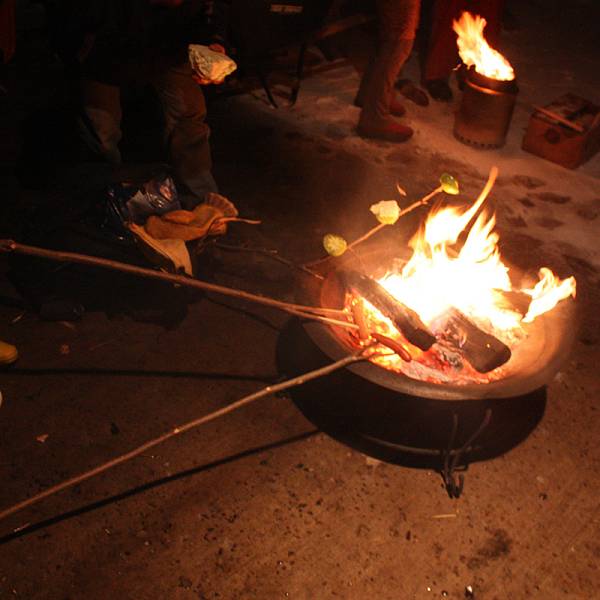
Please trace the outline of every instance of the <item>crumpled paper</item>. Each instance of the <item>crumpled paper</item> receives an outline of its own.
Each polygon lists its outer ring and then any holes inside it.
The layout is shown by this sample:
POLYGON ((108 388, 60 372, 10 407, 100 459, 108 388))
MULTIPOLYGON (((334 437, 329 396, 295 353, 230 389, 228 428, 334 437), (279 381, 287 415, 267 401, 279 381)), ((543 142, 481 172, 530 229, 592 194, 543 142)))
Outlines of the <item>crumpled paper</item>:
POLYGON ((238 212, 235 206, 226 198, 219 194, 211 192, 206 195, 206 201, 198 205, 192 211, 182 210, 175 210, 162 215, 152 215, 147 219, 144 227, 147 233, 156 239, 180 239, 184 241, 191 241, 207 235, 216 235, 225 233, 226 223, 221 220, 227 218, 234 218, 238 216, 238 212))
POLYGON ((203 79, 213 82, 220 82, 227 76, 237 69, 237 64, 229 57, 222 53, 213 51, 207 46, 195 44, 188 45, 188 53, 190 65, 196 74, 203 79))

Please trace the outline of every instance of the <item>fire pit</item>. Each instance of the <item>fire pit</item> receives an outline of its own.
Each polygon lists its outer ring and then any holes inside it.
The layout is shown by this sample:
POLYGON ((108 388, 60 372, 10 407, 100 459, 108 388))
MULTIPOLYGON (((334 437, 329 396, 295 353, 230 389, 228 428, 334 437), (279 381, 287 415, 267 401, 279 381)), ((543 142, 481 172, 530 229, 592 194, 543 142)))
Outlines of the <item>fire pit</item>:
MULTIPOLYGON (((435 382, 416 379, 407 375, 372 362, 358 363, 347 368, 358 375, 380 386, 400 393, 444 401, 491 399, 517 397, 533 391, 546 384, 557 371, 567 356, 576 332, 576 311, 574 302, 562 302, 553 309, 525 325, 525 335, 519 345, 512 349, 510 359, 501 367, 502 373, 501 377, 478 383, 435 382)), ((337 360, 358 348, 356 340, 347 329, 316 322, 305 323, 305 329, 314 342, 332 359, 337 360)), ((343 308, 346 303, 346 290, 340 275, 341 268, 328 273, 322 283, 306 282, 303 291, 303 300, 331 308, 343 308)), ((361 256, 361 261, 366 269, 375 277, 384 274, 387 266, 394 262, 388 250, 377 249, 361 256)), ((527 285, 534 280, 513 267, 511 271, 519 274, 513 279, 519 279, 527 285)))
POLYGON ((443 459, 445 482, 451 496, 461 493, 451 474, 491 422, 494 410, 505 415, 506 427, 512 427, 511 413, 515 416, 532 397, 548 382, 568 355, 577 328, 575 303, 567 297, 575 294, 575 280, 571 277, 561 281, 547 268, 540 269, 537 284, 533 275, 502 263, 497 244, 499 235, 493 231, 495 220, 480 209, 493 183, 494 174, 475 203, 465 211, 452 206, 434 208, 419 232, 411 239, 412 255, 388 243, 367 251, 349 251, 331 263, 322 280, 310 279, 301 288, 301 302, 346 313, 348 322, 328 323, 312 321, 304 324, 304 331, 324 354, 335 361, 366 346, 371 360, 348 366, 353 382, 346 387, 341 381, 327 390, 328 404, 345 389, 337 406, 341 415, 350 407, 360 415, 351 422, 362 431, 363 438, 398 450, 443 459), (386 440, 391 420, 412 423, 412 428, 386 440), (361 410, 364 416, 378 414, 368 427, 360 416, 361 410), (415 441, 414 430, 425 434, 415 441), (507 410, 512 402, 520 407, 507 410))
MULTIPOLYGON (((463 471, 469 463, 501 455, 525 439, 537 425, 543 416, 546 400, 544 387, 567 357, 575 336, 576 326, 575 304, 569 300, 527 325, 527 335, 502 368, 502 378, 483 383, 430 382, 416 379, 372 362, 356 363, 326 380, 303 386, 291 394, 301 411, 322 430, 365 453, 380 459, 413 467, 439 470, 449 497, 459 498, 465 485, 463 471)), ((344 328, 311 321, 302 324, 305 341, 298 331, 280 346, 280 363, 285 372, 298 372, 325 365, 328 359, 337 360, 357 350, 356 339, 344 328), (311 351, 308 339, 315 345, 311 351), (319 359, 314 354, 328 357, 319 359)), ((301 289, 302 301, 317 303, 323 307, 340 308, 346 305, 347 295, 339 269, 329 272, 320 285, 315 281, 307 281, 301 289)), ((389 251, 378 249, 361 256, 361 263, 375 275, 382 272, 382 265, 389 264, 389 251)))
POLYGON ((467 67, 464 91, 460 106, 455 116, 454 134, 457 139, 466 144, 482 148, 496 148, 504 145, 516 100, 518 90, 513 69, 506 59, 494 49, 490 48, 483 36, 483 30, 487 21, 478 16, 473 17, 470 13, 463 13, 460 20, 454 23, 454 29, 458 36, 457 43, 462 61, 467 67))
POLYGON ((571 277, 561 280, 545 267, 540 268, 538 282, 502 262, 498 246, 499 236, 494 230, 495 219, 482 208, 498 171, 492 168, 490 179, 476 201, 468 208, 441 205, 431 210, 428 218, 406 246, 391 251, 391 256, 379 250, 361 256, 351 252, 329 273, 307 301, 325 308, 343 310, 352 322, 350 328, 344 323, 312 326, 323 348, 337 359, 339 354, 355 351, 370 340, 380 343, 370 364, 356 365, 355 369, 385 386, 398 391, 441 400, 495 398, 523 394, 543 385, 557 368, 564 354, 564 344, 573 334, 574 303, 563 300, 575 294, 575 279, 571 277), (406 255, 410 246, 413 254, 406 255))

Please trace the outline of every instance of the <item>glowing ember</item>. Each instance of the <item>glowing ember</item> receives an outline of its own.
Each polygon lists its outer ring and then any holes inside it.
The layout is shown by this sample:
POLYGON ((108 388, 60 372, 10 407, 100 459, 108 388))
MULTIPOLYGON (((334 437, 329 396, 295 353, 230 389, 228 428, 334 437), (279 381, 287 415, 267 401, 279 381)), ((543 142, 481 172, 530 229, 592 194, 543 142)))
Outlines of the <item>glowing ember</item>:
POLYGON ((513 68, 503 55, 489 46, 483 35, 483 31, 486 25, 486 20, 478 15, 473 15, 467 12, 463 12, 459 20, 453 22, 453 28, 458 37, 457 42, 460 57, 464 64, 468 66, 474 65, 477 72, 492 79, 508 81, 515 79, 513 68))
POLYGON ((497 244, 500 236, 494 231, 495 217, 483 210, 477 215, 490 192, 497 174, 497 169, 493 167, 488 183, 476 201, 467 210, 447 207, 431 211, 424 225, 409 243, 414 252, 407 262, 391 271, 377 282, 404 305, 416 312, 438 340, 426 353, 410 345, 390 320, 373 305, 362 298, 368 329, 390 337, 408 347, 414 359, 409 363, 403 362, 397 355, 391 354, 373 359, 378 363, 418 379, 458 383, 485 382, 502 377, 502 367, 485 374, 476 372, 461 356, 460 349, 467 340, 459 340, 453 349, 442 340, 450 312, 458 310, 481 330, 490 334, 511 348, 516 346, 527 334, 523 324, 550 310, 562 299, 575 295, 576 285, 573 276, 561 281, 547 267, 540 270, 540 282, 532 289, 515 289, 510 280, 508 267, 502 262, 497 244), (530 297, 529 308, 525 315, 507 301, 507 294, 516 293, 525 298, 530 297))

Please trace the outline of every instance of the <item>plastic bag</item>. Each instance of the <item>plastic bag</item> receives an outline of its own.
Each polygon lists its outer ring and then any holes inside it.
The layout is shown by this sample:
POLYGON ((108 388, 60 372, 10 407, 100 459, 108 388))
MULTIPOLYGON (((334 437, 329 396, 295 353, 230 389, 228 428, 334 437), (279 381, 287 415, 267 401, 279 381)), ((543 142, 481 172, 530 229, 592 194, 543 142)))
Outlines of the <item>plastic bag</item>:
POLYGON ((153 179, 146 183, 127 201, 126 205, 128 212, 129 220, 137 224, 142 224, 150 215, 161 215, 168 212, 181 209, 176 188, 172 179, 168 177, 153 179))
POLYGON ((171 177, 167 175, 160 175, 140 185, 127 182, 123 182, 109 186, 102 210, 102 218, 101 227, 122 240, 133 238, 127 226, 131 222, 142 225, 150 215, 161 215, 174 210, 180 210, 181 206, 175 185, 171 177))

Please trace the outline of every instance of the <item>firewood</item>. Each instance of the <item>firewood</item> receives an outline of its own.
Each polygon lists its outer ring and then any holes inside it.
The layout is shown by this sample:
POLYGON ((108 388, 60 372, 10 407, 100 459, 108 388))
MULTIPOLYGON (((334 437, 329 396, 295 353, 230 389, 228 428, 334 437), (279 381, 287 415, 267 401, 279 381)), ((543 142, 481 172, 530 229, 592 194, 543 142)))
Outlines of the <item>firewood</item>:
POLYGON ((421 320, 417 313, 395 298, 376 281, 355 271, 342 271, 342 277, 346 287, 356 292, 372 304, 394 323, 397 328, 411 344, 425 351, 432 346, 436 339, 429 329, 421 320))
POLYGON ((448 314, 448 318, 444 326, 444 331, 439 336, 458 349, 465 359, 480 373, 486 373, 495 369, 508 361, 511 356, 511 349, 500 340, 482 330, 457 309, 451 308, 448 314))
POLYGON ((531 296, 523 292, 515 290, 509 291, 499 290, 495 290, 503 306, 509 309, 517 312, 524 316, 528 311, 531 301, 531 296))

